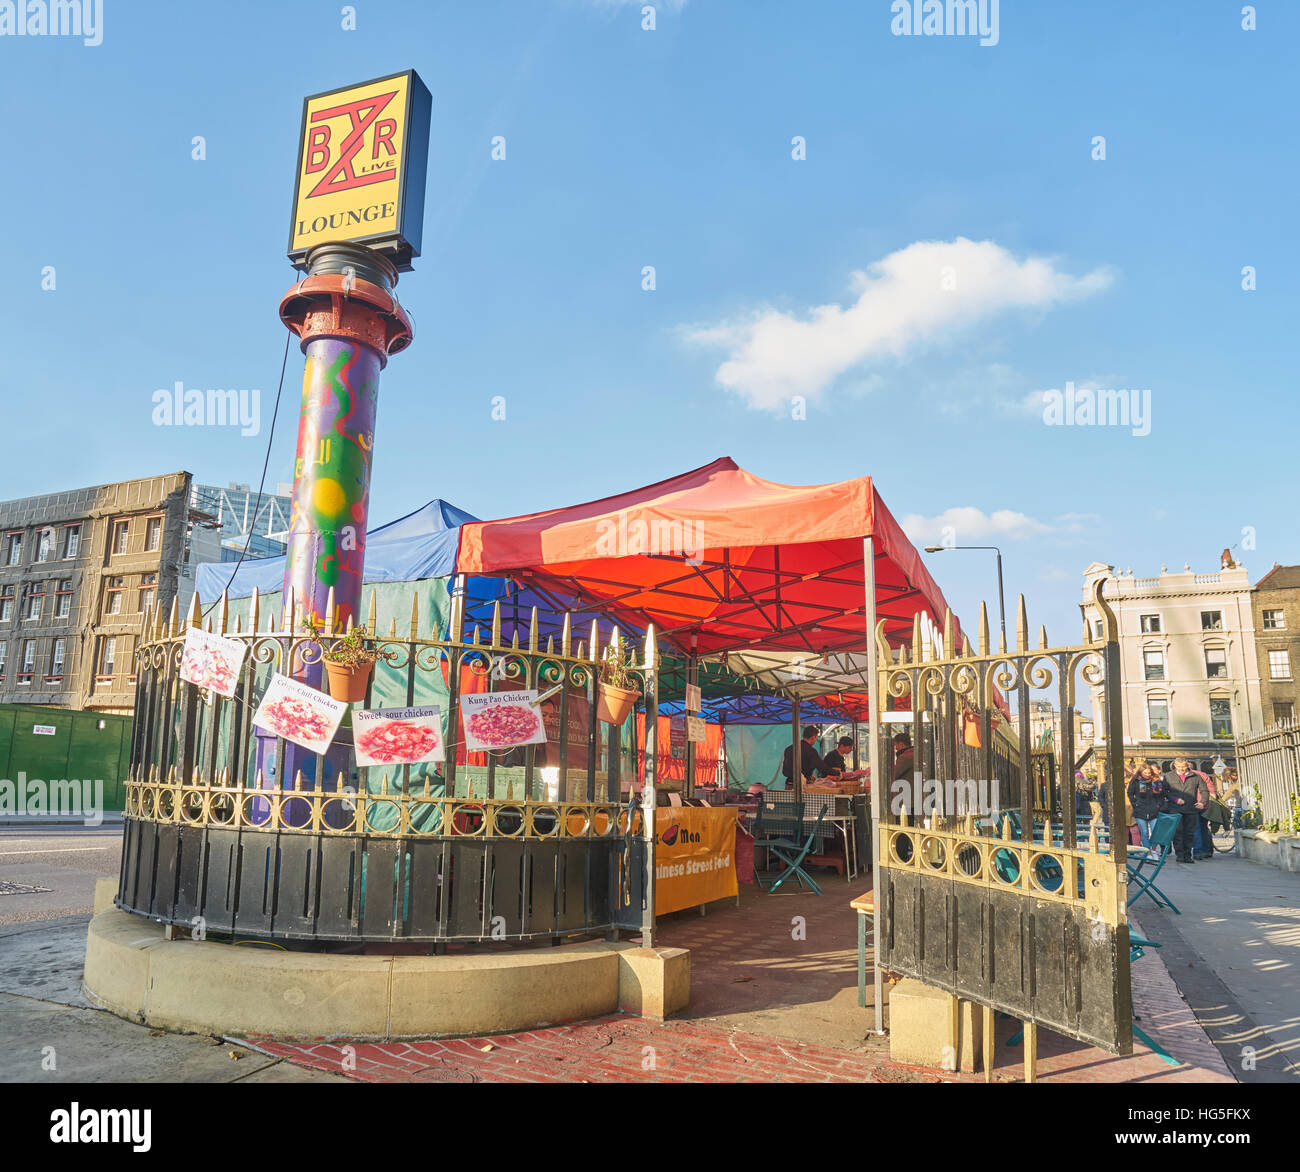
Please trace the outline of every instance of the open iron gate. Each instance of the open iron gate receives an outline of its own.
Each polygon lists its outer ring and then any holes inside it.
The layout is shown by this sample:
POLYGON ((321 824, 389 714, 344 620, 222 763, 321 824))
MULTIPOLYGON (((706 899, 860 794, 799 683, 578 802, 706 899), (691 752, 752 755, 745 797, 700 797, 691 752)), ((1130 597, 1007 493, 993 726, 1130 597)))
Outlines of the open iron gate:
MULTIPOLYGON (((1036 650, 1028 647, 1024 599, 1020 599, 1015 650, 989 651, 987 615, 981 610, 978 652, 956 647, 949 615, 940 649, 916 622, 913 642, 897 656, 881 644, 880 709, 886 696, 911 698, 914 771, 881 795, 876 899, 880 909, 876 962, 886 971, 914 978, 989 1008, 1120 1054, 1130 1052, 1132 1039, 1128 933, 1124 887, 1126 831, 1121 752, 1107 754, 1111 828, 1076 824, 1072 712, 1076 704, 1076 677, 1093 690, 1096 724, 1111 746, 1122 745, 1117 626, 1098 581, 1094 601, 1104 619, 1105 637, 1087 645, 1049 649, 1043 630, 1036 650), (1055 769, 1057 787, 1045 817, 1040 787, 1044 767, 1031 747, 1029 701, 1050 695, 1063 716, 1055 769), (1000 713, 996 693, 1015 698, 1011 723, 1000 713)), ((894 761, 889 745, 881 746, 881 761, 894 761)), ((895 723, 880 735, 897 735, 895 723)))

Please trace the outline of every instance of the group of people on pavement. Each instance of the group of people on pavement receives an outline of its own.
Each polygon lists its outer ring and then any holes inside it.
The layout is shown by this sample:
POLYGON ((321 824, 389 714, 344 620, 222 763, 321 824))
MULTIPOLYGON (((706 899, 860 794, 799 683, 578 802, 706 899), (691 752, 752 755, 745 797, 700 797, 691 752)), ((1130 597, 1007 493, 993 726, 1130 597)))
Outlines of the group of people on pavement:
POLYGON ((1215 852, 1210 822, 1224 823, 1218 783, 1211 775, 1192 768, 1187 757, 1174 758, 1171 770, 1162 772, 1158 766, 1150 763, 1133 763, 1130 767, 1127 794, 1142 846, 1148 845, 1157 817, 1162 814, 1173 814, 1182 818, 1171 843, 1178 863, 1210 860, 1215 852))

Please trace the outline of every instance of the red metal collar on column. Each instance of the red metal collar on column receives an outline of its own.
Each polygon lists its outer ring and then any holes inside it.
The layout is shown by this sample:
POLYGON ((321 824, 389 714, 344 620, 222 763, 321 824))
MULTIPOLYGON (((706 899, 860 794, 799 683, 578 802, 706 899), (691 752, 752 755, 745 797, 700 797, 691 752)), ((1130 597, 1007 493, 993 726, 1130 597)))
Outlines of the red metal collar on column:
POLYGON ((388 356, 409 347, 413 337, 413 326, 405 309, 383 288, 365 280, 353 279, 349 288, 345 289, 347 278, 338 274, 323 274, 303 278, 282 297, 279 310, 281 321, 305 343, 317 337, 339 337, 367 345, 379 353, 384 364, 388 356))

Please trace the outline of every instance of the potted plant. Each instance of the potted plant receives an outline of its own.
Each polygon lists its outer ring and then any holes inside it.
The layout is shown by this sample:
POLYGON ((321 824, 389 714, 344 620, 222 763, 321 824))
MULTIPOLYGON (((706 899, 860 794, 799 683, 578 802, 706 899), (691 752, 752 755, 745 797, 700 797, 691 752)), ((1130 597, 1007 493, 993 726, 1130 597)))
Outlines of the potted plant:
POLYGON ((640 694, 635 675, 637 667, 634 647, 630 644, 623 644, 616 635, 605 651, 597 697, 597 716, 599 720, 620 726, 627 718, 640 694))
POLYGON ((369 637, 365 627, 354 627, 343 637, 337 640, 323 653, 323 661, 327 672, 329 694, 336 700, 351 703, 364 700, 375 663, 381 659, 388 660, 389 654, 379 650, 367 642, 369 637))

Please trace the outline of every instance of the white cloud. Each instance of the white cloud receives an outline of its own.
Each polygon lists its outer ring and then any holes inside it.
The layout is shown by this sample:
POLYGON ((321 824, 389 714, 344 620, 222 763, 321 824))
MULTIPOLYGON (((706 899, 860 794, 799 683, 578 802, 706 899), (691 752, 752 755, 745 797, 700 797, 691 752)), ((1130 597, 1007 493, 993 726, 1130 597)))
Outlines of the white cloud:
POLYGON ((987 538, 1022 539, 1050 534, 1053 530, 1051 526, 1036 520, 1023 513, 1010 510, 999 510, 986 514, 977 508, 968 506, 950 508, 930 519, 915 513, 906 515, 900 523, 909 538, 915 543, 939 544, 950 537, 959 545, 987 538))
POLYGON ((851 286, 858 299, 846 307, 834 303, 811 308, 804 317, 774 309, 759 310, 750 320, 687 329, 688 341, 730 351, 714 376, 720 386, 740 394, 750 406, 765 409, 784 408, 794 394, 816 399, 840 374, 861 363, 888 358, 902 359, 910 348, 925 342, 938 341, 1006 310, 1046 307, 1092 295, 1108 287, 1114 278, 1104 266, 1078 278, 1058 270, 1049 258, 1033 257, 1021 261, 992 241, 977 242, 960 237, 952 241, 920 241, 912 244, 851 275, 851 286))
POLYGON ((1071 513, 1059 515, 1048 524, 1020 512, 1006 509, 986 513, 972 506, 949 508, 937 516, 928 518, 918 514, 909 514, 902 518, 901 524, 909 539, 918 544, 941 544, 952 542, 958 545, 1001 540, 1024 540, 1034 538, 1056 539, 1053 544, 1074 544, 1066 539, 1080 535, 1099 522, 1097 514, 1071 513))
MULTIPOLYGON (((1052 390, 1044 389, 1031 391, 1018 399, 1001 398, 998 402, 999 408, 1006 414, 1041 419, 1050 395, 1062 393, 1059 387, 1052 390)), ((1114 375, 1103 375, 1080 379, 1066 380, 1060 387, 1065 387, 1066 382, 1073 381, 1076 390, 1099 390, 1120 387, 1126 385, 1123 380, 1114 375)))

